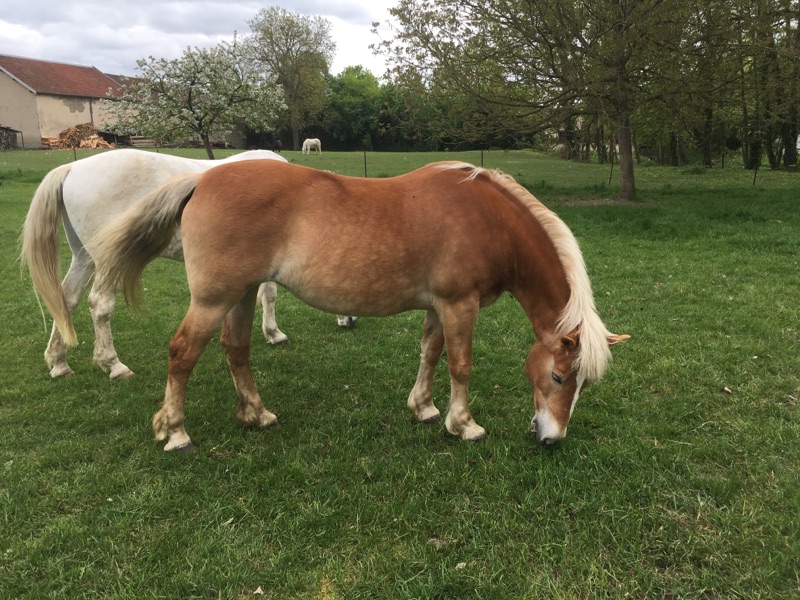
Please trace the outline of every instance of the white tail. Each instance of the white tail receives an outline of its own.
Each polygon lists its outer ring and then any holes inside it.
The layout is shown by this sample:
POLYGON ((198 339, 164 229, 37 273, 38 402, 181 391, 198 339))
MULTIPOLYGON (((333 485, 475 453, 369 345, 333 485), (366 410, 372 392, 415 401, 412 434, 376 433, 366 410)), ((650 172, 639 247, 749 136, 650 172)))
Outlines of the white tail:
POLYGON ((24 224, 21 242, 21 263, 28 268, 34 287, 41 297, 52 316, 55 324, 66 344, 72 346, 77 345, 77 337, 61 285, 59 249, 59 232, 63 199, 62 186, 72 166, 68 164, 51 170, 41 182, 33 198, 24 224))

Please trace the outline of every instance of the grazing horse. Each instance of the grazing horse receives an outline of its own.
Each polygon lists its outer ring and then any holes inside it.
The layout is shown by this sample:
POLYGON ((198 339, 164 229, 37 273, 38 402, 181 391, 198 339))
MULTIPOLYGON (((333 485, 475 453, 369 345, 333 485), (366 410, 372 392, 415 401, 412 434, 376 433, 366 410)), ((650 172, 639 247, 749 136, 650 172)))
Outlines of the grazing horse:
POLYGON ((451 389, 445 424, 448 431, 466 440, 481 439, 486 433, 469 412, 468 397, 473 333, 480 308, 491 304, 506 290, 521 304, 535 331, 535 341, 524 366, 533 388, 534 415, 530 425, 540 443, 549 444, 563 438, 581 389, 602 377, 611 355, 609 346, 629 337, 609 333, 596 312, 590 283, 577 242, 565 224, 510 177, 460 162, 435 163, 404 175, 383 179, 345 177, 297 165, 263 161, 225 165, 200 175, 189 174, 176 178, 122 216, 89 243, 106 284, 124 289, 126 299, 136 303, 144 267, 167 247, 180 223, 191 302, 186 316, 170 342, 167 385, 163 404, 152 420, 157 441, 167 439, 165 451, 192 447, 184 426, 184 402, 188 378, 209 340, 222 324, 221 340, 238 394, 237 419, 245 425, 270 426, 278 418, 263 406, 249 364, 251 326, 259 283, 265 280, 276 281, 312 306, 328 311, 367 316, 385 316, 409 310, 425 310, 419 373, 406 403, 419 421, 430 422, 441 418, 432 400, 433 373, 446 343, 451 389), (338 275, 343 266, 350 275, 345 279, 338 275))
POLYGON ((316 138, 312 138, 304 140, 302 147, 302 154, 310 154, 312 150, 317 154, 321 154, 321 141, 316 138))
MULTIPOLYGON (((24 226, 22 245, 22 259, 28 266, 35 285, 52 314, 62 311, 73 313, 90 281, 95 267, 94 258, 85 247, 86 240, 139 199, 156 189, 174 175, 185 172, 201 172, 228 162, 259 159, 286 160, 272 152, 259 150, 241 153, 223 160, 196 160, 139 150, 125 149, 102 153, 54 169, 45 177, 34 195, 24 226), (63 282, 59 286, 58 221, 62 220, 72 255, 71 265, 63 282)), ((115 303, 114 291, 102 290, 95 283, 88 297, 95 331, 94 362, 114 378, 132 376, 133 372, 119 360, 113 344, 110 319, 115 303)), ((74 374, 66 361, 67 347, 62 331, 55 324, 44 356, 52 377, 74 374)), ((262 328, 265 336, 271 343, 286 341, 286 336, 277 327, 274 308, 276 288, 274 283, 267 283, 258 293, 264 308, 262 328)), ((165 256, 182 260, 180 241, 177 237, 175 242, 165 249, 165 256)), ((74 343, 74 338, 69 337, 67 343, 74 343)))

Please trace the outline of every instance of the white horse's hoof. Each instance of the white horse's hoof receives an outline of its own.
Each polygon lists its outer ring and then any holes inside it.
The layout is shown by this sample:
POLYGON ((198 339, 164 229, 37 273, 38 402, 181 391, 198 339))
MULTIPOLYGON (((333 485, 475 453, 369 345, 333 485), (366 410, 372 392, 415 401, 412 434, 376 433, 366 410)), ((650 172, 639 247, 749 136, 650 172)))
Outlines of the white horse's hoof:
POLYGON ((354 327, 356 323, 357 317, 353 316, 347 316, 337 315, 337 323, 340 327, 345 328, 350 328, 354 327))
POLYGON ((116 372, 112 370, 109 376, 111 380, 116 379, 128 379, 134 376, 134 372, 126 367, 124 369, 116 372))
POLYGON ((289 337, 282 333, 270 336, 265 335, 268 342, 272 345, 276 345, 284 343, 290 343, 289 337))
POLYGON ((75 374, 73 370, 67 365, 57 366, 59 367, 54 366, 50 371, 51 378, 65 377, 69 377, 75 374))

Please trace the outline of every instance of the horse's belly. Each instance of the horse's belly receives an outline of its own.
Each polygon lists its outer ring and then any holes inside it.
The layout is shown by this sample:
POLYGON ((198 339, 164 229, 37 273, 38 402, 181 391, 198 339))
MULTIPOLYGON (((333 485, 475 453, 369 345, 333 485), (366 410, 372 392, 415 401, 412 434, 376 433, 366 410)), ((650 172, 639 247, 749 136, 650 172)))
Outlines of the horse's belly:
POLYGON ((308 304, 323 311, 354 316, 387 316, 410 310, 429 308, 432 304, 431 295, 421 283, 403 276, 395 276, 377 277, 375 273, 339 271, 328 271, 321 273, 312 269, 299 269, 283 268, 271 278, 308 304))

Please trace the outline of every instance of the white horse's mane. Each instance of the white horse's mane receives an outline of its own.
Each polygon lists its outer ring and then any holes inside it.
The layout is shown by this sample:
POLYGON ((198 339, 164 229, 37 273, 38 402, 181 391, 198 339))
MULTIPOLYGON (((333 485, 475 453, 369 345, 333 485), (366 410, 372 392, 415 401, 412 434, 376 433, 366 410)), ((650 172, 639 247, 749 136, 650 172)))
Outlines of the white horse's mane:
POLYGON ((578 329, 580 337, 579 351, 576 363, 579 378, 583 378, 587 383, 600 380, 611 358, 607 337, 609 333, 596 311, 591 285, 583 257, 576 239, 571 231, 559 217, 540 202, 525 188, 510 176, 498 170, 489 170, 466 163, 455 162, 442 165, 441 169, 458 169, 468 172, 464 181, 471 181, 483 174, 527 207, 544 228, 554 245, 567 277, 571 291, 569 300, 558 320, 556 330, 558 335, 566 335, 578 329))

